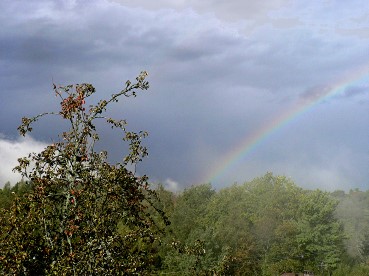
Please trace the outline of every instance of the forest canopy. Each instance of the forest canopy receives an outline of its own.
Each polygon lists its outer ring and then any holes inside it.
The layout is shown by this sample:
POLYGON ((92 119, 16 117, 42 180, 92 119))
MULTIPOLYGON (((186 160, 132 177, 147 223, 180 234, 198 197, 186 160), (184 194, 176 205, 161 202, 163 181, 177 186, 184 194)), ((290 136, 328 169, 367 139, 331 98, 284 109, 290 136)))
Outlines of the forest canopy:
MULTIPOLYGON (((369 224, 367 218, 369 211, 369 191, 351 190, 347 193, 343 191, 326 192, 319 190, 306 190, 299 187, 288 178, 269 173, 244 184, 234 185, 215 191, 210 184, 195 185, 177 193, 166 190, 163 185, 150 184, 155 187, 156 198, 154 204, 157 209, 164 211, 170 222, 170 226, 165 226, 164 220, 160 228, 165 230, 155 248, 150 250, 151 257, 156 260, 150 268, 151 273, 181 275, 208 275, 212 273, 216 275, 271 275, 288 271, 300 272, 307 270, 319 275, 367 275, 369 268, 369 224)), ((0 209, 9 210, 15 198, 27 193, 31 186, 22 181, 13 186, 8 183, 0 192, 0 209)))

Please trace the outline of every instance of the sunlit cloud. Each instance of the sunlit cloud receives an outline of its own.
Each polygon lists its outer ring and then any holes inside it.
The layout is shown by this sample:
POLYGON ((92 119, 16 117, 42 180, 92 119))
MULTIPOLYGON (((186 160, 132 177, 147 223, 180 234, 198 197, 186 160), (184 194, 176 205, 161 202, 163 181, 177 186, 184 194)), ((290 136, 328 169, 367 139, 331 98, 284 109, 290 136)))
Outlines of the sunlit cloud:
POLYGON ((180 187, 179 183, 169 178, 167 178, 164 183, 164 187, 168 190, 174 192, 178 192, 180 188, 180 187))
POLYGON ((12 171, 13 168, 18 164, 17 159, 26 156, 32 152, 39 152, 43 150, 46 146, 46 144, 29 137, 24 138, 20 138, 16 140, 12 140, 4 138, 4 136, 0 136, 0 187, 2 187, 5 183, 9 181, 13 185, 17 182, 21 180, 21 175, 12 171))

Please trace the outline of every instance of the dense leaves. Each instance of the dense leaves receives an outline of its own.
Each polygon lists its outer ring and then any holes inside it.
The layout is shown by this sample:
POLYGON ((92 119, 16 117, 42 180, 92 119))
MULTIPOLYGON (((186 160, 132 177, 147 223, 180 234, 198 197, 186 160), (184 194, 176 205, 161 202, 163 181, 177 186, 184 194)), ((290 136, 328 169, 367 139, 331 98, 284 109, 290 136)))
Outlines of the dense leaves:
POLYGON ((155 261, 155 254, 159 240, 159 230, 155 223, 161 216, 159 212, 154 219, 150 214, 154 209, 148 210, 155 193, 149 189, 146 176, 137 177, 126 167, 134 165, 147 154, 146 148, 141 145, 141 138, 146 136, 145 132, 134 133, 126 130, 127 123, 123 120, 115 120, 103 116, 109 104, 118 101, 121 96, 136 96, 136 89, 146 90, 149 84, 145 81, 146 73, 142 72, 134 85, 128 81, 124 89, 107 100, 102 100, 96 105, 92 105, 86 110, 86 101, 96 90, 89 84, 60 87, 53 86, 55 93, 61 100, 61 108, 59 112, 44 113, 32 118, 23 118, 19 131, 23 135, 32 130, 31 125, 42 117, 50 114, 57 115, 70 123, 70 129, 62 133, 59 141, 48 146, 40 153, 31 154, 27 157, 19 159, 19 165, 14 169, 22 174, 23 178, 28 180, 28 192, 12 198, 12 206, 6 203, 0 214, 1 237, 0 242, 0 274, 35 275, 95 275, 146 274, 153 270, 155 261), (95 152, 95 145, 99 138, 95 125, 97 119, 103 119, 114 128, 120 128, 123 133, 123 139, 129 143, 129 151, 122 164, 111 165, 107 160, 107 152, 95 152))
MULTIPOLYGON (((121 247, 126 250, 120 263, 125 265, 125 274, 145 274, 150 268, 150 273, 177 275, 273 275, 284 272, 301 272, 305 270, 313 271, 317 275, 367 275, 369 271, 368 261, 368 240, 366 215, 368 208, 368 192, 352 191, 348 194, 341 192, 327 193, 319 190, 311 191, 301 189, 287 178, 269 174, 240 185, 235 185, 216 191, 209 184, 190 187, 177 194, 167 191, 160 184, 150 200, 152 204, 144 205, 142 214, 150 214, 151 222, 156 224, 165 231, 160 242, 148 234, 152 229, 144 223, 132 224, 129 217, 117 214, 119 239, 109 251, 118 254, 121 247), (158 210, 164 210, 172 224, 168 226, 158 210), (360 256, 351 253, 353 240, 358 245, 360 256), (347 202, 359 205, 353 214, 347 202), (352 235, 351 231, 356 227, 358 235, 352 235)), ((3 200, 6 195, 14 200, 16 194, 24 193, 23 187, 28 187, 21 183, 13 187, 6 186, 2 191, 3 200)), ((32 234, 32 228, 25 225, 28 235, 20 238, 24 247, 39 246, 36 235, 32 234)), ((84 260, 85 251, 96 258, 93 246, 83 247, 84 242, 78 241, 82 249, 74 251, 78 254, 77 268, 84 260)), ((108 216, 111 209, 116 210, 120 207, 115 204, 109 204, 114 200, 107 200, 96 216, 108 216)), ((94 260, 104 266, 104 273, 111 271, 121 271, 122 267, 108 268, 109 260, 103 255, 94 260)), ((107 226, 102 236, 97 235, 103 230, 96 227, 97 231, 90 229, 90 233, 103 240, 112 233, 107 226)), ((115 189, 125 195, 121 199, 127 207, 132 199, 118 184, 115 189)), ((104 176, 108 182, 115 182, 109 169, 104 176)), ((117 194, 98 191, 106 198, 113 199, 117 194)), ((87 209, 89 200, 84 203, 76 194, 76 201, 87 209)), ((38 264, 30 259, 28 265, 36 269, 38 264)), ((129 178, 129 173, 122 169, 122 177, 129 178)), ((39 259, 46 258, 40 248, 39 259)), ((72 237, 79 234, 79 228, 74 231, 72 237)), ((81 223, 76 226, 87 228, 81 223)), ((138 223, 141 218, 132 219, 138 223)), ((86 274, 92 274, 85 267, 86 274)), ((119 170, 114 172, 119 176, 119 170)))
POLYGON ((169 217, 172 223, 170 227, 171 231, 166 235, 181 244, 192 245, 198 242, 202 242, 203 254, 181 256, 173 250, 167 250, 163 257, 164 271, 180 273, 190 275, 203 273, 221 275, 274 275, 285 272, 301 272, 308 270, 317 273, 329 273, 337 270, 344 259, 345 251, 343 243, 345 238, 341 222, 335 217, 336 207, 338 203, 330 194, 320 191, 307 191, 300 188, 287 178, 269 173, 264 176, 242 185, 234 185, 216 192, 208 184, 195 186, 185 190, 174 198, 173 203, 174 208, 169 217), (194 264, 201 268, 201 272, 194 270, 194 264))

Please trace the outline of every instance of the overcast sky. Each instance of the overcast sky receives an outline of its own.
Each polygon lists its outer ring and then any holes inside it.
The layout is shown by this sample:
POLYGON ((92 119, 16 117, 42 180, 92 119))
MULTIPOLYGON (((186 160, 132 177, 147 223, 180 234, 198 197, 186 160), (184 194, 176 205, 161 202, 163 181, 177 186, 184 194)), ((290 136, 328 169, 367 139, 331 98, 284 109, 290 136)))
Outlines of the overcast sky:
MULTIPOLYGON (((30 151, 39 151, 45 144, 50 143, 63 128, 60 123, 50 120, 39 122, 30 138, 20 139, 16 131, 22 117, 56 109, 58 102, 52 92, 52 84, 91 83, 97 88, 98 98, 104 98, 119 90, 127 79, 134 79, 141 70, 149 72, 150 89, 135 99, 126 99, 113 107, 111 115, 116 118, 127 118, 132 130, 146 129, 150 135, 145 141, 150 155, 138 166, 138 173, 148 175, 152 181, 164 183, 173 189, 210 181, 217 188, 250 180, 267 172, 290 177, 296 184, 305 188, 329 190, 358 188, 367 190, 369 178, 369 4, 365 1, 311 1, 263 0, 258 1, 172 0, 80 0, 70 1, 24 0, 1 0, 0 8, 0 187, 7 181, 16 182, 18 177, 10 171, 16 164, 16 159, 30 151), (296 116, 292 112, 290 120, 265 136, 257 146, 241 155, 228 168, 226 160, 237 147, 281 116, 284 112, 294 109, 302 99, 315 97, 334 87, 338 82, 343 85, 341 90, 296 116)), ((123 153, 120 137, 106 131, 104 147, 110 151, 111 160, 118 160, 123 153)))

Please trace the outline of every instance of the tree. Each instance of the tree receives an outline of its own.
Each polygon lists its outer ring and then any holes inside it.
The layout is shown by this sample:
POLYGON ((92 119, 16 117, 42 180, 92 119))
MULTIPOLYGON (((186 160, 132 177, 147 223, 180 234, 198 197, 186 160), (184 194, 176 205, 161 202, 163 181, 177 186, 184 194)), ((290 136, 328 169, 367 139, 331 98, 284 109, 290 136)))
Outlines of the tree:
POLYGON ((171 224, 168 230, 168 235, 166 236, 167 244, 163 257, 164 269, 169 273, 181 273, 181 275, 204 275, 212 270, 215 265, 211 257, 211 252, 207 251, 208 233, 206 227, 202 220, 206 213, 207 206, 211 198, 215 193, 210 184, 202 184, 204 185, 193 186, 185 190, 177 197, 174 205, 174 209, 169 218, 171 224))
POLYGON ((335 212, 338 202, 331 197, 330 197, 328 193, 318 190, 311 192, 306 192, 301 201, 298 221, 299 231, 297 238, 301 252, 303 253, 304 266, 312 270, 318 270, 332 271, 337 268, 344 251, 344 235, 342 223, 338 221, 335 216, 335 212))
POLYGON ((261 275, 272 275, 279 272, 280 273, 287 271, 294 271, 298 263, 299 254, 297 252, 297 247, 295 242, 296 227, 294 222, 299 204, 301 189, 294 184, 291 180, 284 176, 275 176, 271 173, 267 173, 263 176, 255 179, 248 183, 243 184, 245 188, 250 194, 250 215, 251 225, 250 229, 256 242, 256 255, 259 263, 261 275))
POLYGON ((203 219, 203 224, 206 225, 208 250, 213 253, 213 259, 223 268, 223 272, 227 275, 249 275, 258 274, 259 270, 258 262, 255 250, 256 248, 256 242, 251 232, 251 221, 250 219, 252 206, 250 204, 250 192, 243 186, 234 184, 217 192, 211 199, 207 207, 207 212, 203 219))
POLYGON ((369 250, 365 248, 365 244, 368 244, 369 238, 367 235, 369 227, 368 219, 369 207, 369 193, 356 190, 351 190, 349 194, 342 193, 339 197, 336 192, 332 194, 339 200, 336 212, 336 215, 341 222, 342 220, 347 237, 345 244, 348 255, 352 262, 361 262, 365 263, 368 259, 369 255, 369 250))
POLYGON ((3 188, 4 189, 0 189, 0 208, 10 208, 11 202, 14 196, 13 195, 10 182, 6 182, 3 188))
POLYGON ((29 187, 25 182, 21 181, 12 186, 12 188, 10 182, 5 183, 3 189, 0 189, 0 208, 9 209, 11 208, 12 202, 17 195, 22 195, 28 191, 29 187))
POLYGON ((40 154, 33 153, 26 157, 18 159, 19 165, 14 169, 22 174, 23 178, 29 180, 30 192, 16 198, 10 210, 0 209, 0 274, 5 275, 13 274, 22 275, 103 275, 148 274, 154 269, 156 254, 156 245, 160 240, 159 230, 148 210, 154 193, 149 187, 146 176, 137 176, 126 167, 133 167, 147 155, 147 150, 141 143, 141 139, 147 136, 146 132, 132 132, 127 130, 127 121, 117 120, 104 116, 108 106, 122 97, 135 97, 138 90, 146 90, 149 86, 146 80, 147 72, 142 72, 136 79, 135 83, 127 81, 123 89, 106 100, 102 100, 86 110, 85 106, 88 99, 96 90, 91 84, 80 84, 54 88, 55 93, 61 100, 61 111, 44 113, 34 117, 22 119, 22 125, 18 128, 21 135, 25 135, 32 130, 32 124, 46 115, 56 115, 69 123, 70 128, 59 136, 59 141, 47 146, 40 154), (95 147, 100 138, 95 126, 96 120, 104 120, 113 128, 120 129, 123 133, 123 140, 127 142, 129 150, 122 163, 113 165, 108 162, 108 155, 106 151, 96 152, 95 147))

